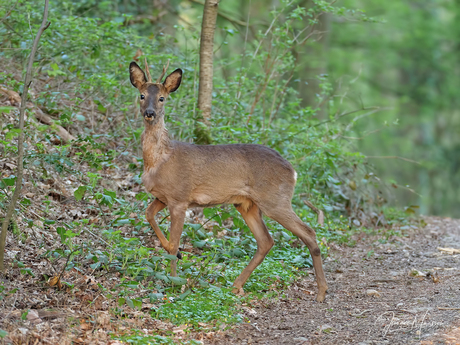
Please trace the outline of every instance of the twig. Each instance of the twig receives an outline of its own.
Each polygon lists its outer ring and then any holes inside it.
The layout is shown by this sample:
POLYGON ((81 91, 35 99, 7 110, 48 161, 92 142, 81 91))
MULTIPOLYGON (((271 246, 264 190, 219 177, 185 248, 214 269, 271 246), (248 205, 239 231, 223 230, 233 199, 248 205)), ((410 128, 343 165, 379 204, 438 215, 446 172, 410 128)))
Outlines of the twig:
POLYGON ((9 205, 7 213, 3 221, 0 242, 0 272, 4 272, 4 257, 6 241, 7 230, 22 188, 23 169, 24 139, 24 117, 26 106, 29 87, 32 81, 33 65, 35 54, 37 50, 39 41, 42 34, 49 26, 51 22, 47 22, 48 12, 49 0, 45 0, 43 19, 40 27, 34 40, 29 58, 23 89, 21 100, 21 104, 19 116, 19 127, 18 150, 18 162, 17 177, 15 189, 13 196, 9 205))
POLYGON ((324 124, 335 121, 342 117, 356 113, 361 111, 368 110, 373 110, 370 112, 365 114, 369 115, 378 111, 383 110, 382 108, 376 107, 362 107, 362 108, 355 110, 349 112, 343 113, 331 119, 326 120, 316 124, 310 127, 317 127, 324 124))
POLYGON ((350 316, 358 317, 363 315, 364 313, 372 311, 373 310, 365 310, 360 313, 358 314, 353 314, 349 313, 350 316))
POLYGON ((456 308, 444 307, 437 307, 439 311, 440 310, 460 310, 460 308, 456 308))
POLYGON ((422 164, 418 162, 410 159, 398 156, 365 156, 368 158, 372 158, 389 159, 400 159, 409 162, 414 163, 420 165, 422 164))
POLYGON ((317 213, 318 217, 318 222, 322 227, 324 224, 324 215, 323 211, 314 206, 310 201, 304 200, 304 204, 308 206, 310 208, 316 213, 317 213))
POLYGON ((251 326, 255 328, 258 332, 262 332, 261 331, 257 326, 256 324, 251 324, 251 326))
POLYGON ((67 265, 71 256, 72 256, 72 254, 78 250, 82 249, 83 248, 78 248, 74 250, 73 250, 68 256, 65 264, 58 277, 58 279, 59 281, 61 277, 64 272, 67 265))
POLYGON ((391 311, 401 312, 405 312, 411 314, 415 314, 417 313, 408 310, 402 309, 395 309, 391 311))
POLYGON ((104 239, 90 231, 91 230, 85 229, 82 231, 87 232, 92 235, 99 240, 107 245, 109 245, 109 243, 104 240, 104 239))
POLYGON ((1 23, 6 20, 6 19, 11 13, 14 9, 19 1, 20 0, 16 0, 16 1, 12 6, 6 13, 2 19, 0 20, 0 24, 1 23))
MULTIPOLYGON (((281 96, 277 107, 275 112, 273 113, 271 110, 270 114, 268 127, 270 127, 271 124, 278 113, 284 99, 288 85, 290 82, 294 74, 294 71, 297 65, 297 63, 296 61, 294 68, 292 69, 291 74, 287 80, 281 92, 281 96)), ((274 97, 273 104, 274 106, 275 98, 277 97, 274 97)), ((277 89, 276 92, 278 91, 277 89)))

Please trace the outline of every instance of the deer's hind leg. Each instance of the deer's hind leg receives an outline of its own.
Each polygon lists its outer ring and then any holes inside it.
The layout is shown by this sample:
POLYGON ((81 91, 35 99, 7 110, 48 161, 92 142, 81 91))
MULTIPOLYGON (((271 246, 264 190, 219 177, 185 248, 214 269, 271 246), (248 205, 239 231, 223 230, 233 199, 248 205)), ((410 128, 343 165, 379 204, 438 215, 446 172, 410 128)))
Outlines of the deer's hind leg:
POLYGON ((318 294, 316 300, 321 303, 324 300, 327 289, 327 285, 322 265, 321 254, 320 250, 316 241, 316 235, 315 231, 301 220, 292 209, 291 203, 283 205, 279 204, 275 207, 264 211, 266 215, 279 223, 284 227, 302 240, 309 249, 313 262, 318 288, 318 294))
POLYGON ((239 204, 235 205, 236 208, 240 213, 253 234, 257 242, 257 249, 255 254, 247 266, 238 277, 233 284, 234 288, 234 293, 243 293, 243 286, 253 271, 263 260, 273 246, 274 242, 262 218, 262 213, 257 205, 252 203, 248 208, 247 202, 244 204, 239 204))

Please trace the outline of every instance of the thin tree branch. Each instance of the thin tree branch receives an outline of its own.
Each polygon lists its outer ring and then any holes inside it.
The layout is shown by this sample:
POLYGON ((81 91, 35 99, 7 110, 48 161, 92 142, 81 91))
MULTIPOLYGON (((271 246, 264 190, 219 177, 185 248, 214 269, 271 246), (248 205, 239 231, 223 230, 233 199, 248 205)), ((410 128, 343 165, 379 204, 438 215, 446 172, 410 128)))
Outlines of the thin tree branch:
POLYGON ((310 201, 306 200, 303 200, 304 204, 306 205, 316 213, 317 213, 318 221, 318 223, 322 226, 324 226, 324 215, 323 211, 314 206, 310 201))
POLYGON ((19 116, 19 129, 20 131, 18 141, 18 160, 17 177, 15 189, 13 196, 8 207, 7 213, 3 221, 0 242, 0 272, 4 272, 4 258, 7 232, 9 224, 22 188, 23 166, 23 159, 24 149, 23 145, 24 139, 24 123, 25 111, 27 103, 28 90, 32 80, 34 56, 38 48, 39 41, 42 34, 49 26, 51 22, 47 22, 48 14, 49 0, 45 0, 43 19, 40 27, 33 42, 32 49, 30 54, 24 83, 19 116))
POLYGON ((346 116, 362 111, 371 109, 372 111, 365 114, 372 114, 383 109, 379 107, 362 107, 362 108, 354 110, 349 112, 343 113, 339 115, 334 117, 334 118, 323 121, 312 126, 310 127, 317 127, 327 123, 335 121, 340 118, 346 116))
POLYGON ((398 159, 409 162, 414 163, 420 165, 422 164, 418 162, 410 159, 398 156, 366 156, 367 158, 371 158, 388 159, 398 159))
POLYGON ((6 19, 11 13, 14 9, 19 1, 20 0, 16 0, 16 1, 12 6, 6 13, 2 19, 0 20, 0 24, 1 23, 6 20, 6 19))

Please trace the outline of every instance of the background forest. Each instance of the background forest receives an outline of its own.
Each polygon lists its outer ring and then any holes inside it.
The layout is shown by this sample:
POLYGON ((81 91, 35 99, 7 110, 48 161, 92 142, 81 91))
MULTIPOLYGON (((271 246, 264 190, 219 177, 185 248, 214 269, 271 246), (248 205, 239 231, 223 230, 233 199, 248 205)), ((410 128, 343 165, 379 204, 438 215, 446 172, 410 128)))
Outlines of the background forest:
MULTIPOLYGON (((280 2, 276 1, 224 1, 220 3, 215 42, 215 103, 212 127, 215 142, 276 142, 277 122, 278 113, 289 114, 291 124, 296 126, 296 117, 312 116, 320 121, 332 119, 345 127, 347 132, 338 133, 344 144, 368 157, 369 167, 378 178, 395 189, 384 196, 393 205, 404 206, 419 205, 422 214, 458 216, 459 189, 458 118, 456 87, 459 68, 456 59, 459 7, 455 1, 366 1, 338 1, 331 4, 321 1, 280 2), (222 126, 235 126, 239 117, 251 117, 262 102, 262 124, 258 118, 247 122, 248 130, 243 133, 222 126), (292 43, 281 29, 283 24, 303 33, 292 43), (317 13, 311 18, 288 12, 297 5, 317 13), (286 102, 285 95, 295 92, 302 112, 286 102), (242 93, 247 94, 247 104, 238 103, 242 93), (258 79, 251 83, 243 78, 248 74, 258 79), (235 105, 226 108, 219 106, 222 102, 235 105), (225 97, 221 98, 230 88, 234 88, 225 97), (251 137, 251 131, 261 137, 251 137)), ((54 30, 41 50, 48 57, 48 76, 71 75, 61 68, 78 68, 77 64, 86 63, 85 70, 78 71, 80 78, 96 84, 126 82, 125 66, 140 48, 158 72, 167 59, 172 59, 171 66, 184 68, 191 83, 187 90, 181 90, 181 97, 189 97, 186 119, 181 113, 180 126, 189 126, 196 117, 194 97, 196 93, 197 57, 202 6, 199 1, 95 1, 63 2, 51 8, 55 21, 54 30)), ((40 13, 32 1, 24 4, 18 1, 8 19, 4 18, 2 55, 21 54, 13 44, 27 45, 27 26, 11 28, 19 19, 29 15, 32 23, 40 13)), ((128 86, 120 88, 121 94, 132 93, 128 86)), ((184 129, 174 127, 184 137, 184 129)), ((4 13, 10 10, 5 4, 4 13)), ((108 100, 112 107, 119 107, 108 100)))
MULTIPOLYGON (((293 203, 296 213, 317 230, 318 243, 325 258, 332 242, 353 244, 349 237, 357 228, 377 230, 387 239, 408 225, 407 213, 459 217, 460 161, 460 117, 457 97, 460 2, 452 0, 386 1, 258 0, 220 0, 214 43, 214 78, 212 117, 205 119, 197 108, 200 36, 203 10, 202 0, 80 0, 52 0, 49 12, 50 27, 42 34, 34 64, 34 78, 29 91, 26 116, 23 189, 7 239, 7 258, 10 282, 34 287, 36 276, 43 287, 66 287, 73 302, 134 321, 140 309, 155 319, 196 330, 223 328, 244 318, 236 310, 238 303, 250 303, 260 294, 278 294, 298 276, 307 274, 312 260, 297 238, 276 223, 267 221, 276 245, 244 288, 252 296, 240 298, 230 293, 231 283, 257 249, 255 241, 237 212, 228 206, 188 212, 182 240, 183 259, 179 263, 179 277, 169 276, 169 261, 175 258, 162 250, 143 214, 151 198, 141 184, 143 164, 140 136, 144 128, 137 93, 129 81, 128 66, 133 59, 142 65, 147 58, 154 81, 169 61, 169 73, 179 67, 185 72, 180 89, 171 95, 166 106, 166 125, 173 139, 199 143, 258 143, 274 148, 292 163, 299 175, 293 203), (325 212, 326 224, 319 224, 314 205, 325 212)), ((18 110, 28 56, 43 15, 43 0, 0 1, 0 213, 3 218, 15 186, 18 149, 18 110)), ((15 308, 45 308, 59 293, 48 288, 46 301, 15 297, 15 308)), ((0 283, 0 301, 7 301, 18 289, 0 283)), ((159 218, 160 227, 167 233, 170 215, 163 210, 159 218)), ((155 324, 160 333, 167 326, 155 324)), ((152 326, 135 324, 134 329, 152 326)))
MULTIPOLYGON (((325 119, 336 114, 338 108, 353 110, 365 107, 379 107, 378 111, 362 119, 350 120, 349 116, 342 120, 352 131, 346 138, 349 144, 368 157, 378 176, 398 188, 394 191, 395 199, 390 201, 400 206, 419 205, 422 214, 459 216, 459 130, 457 90, 459 67, 457 62, 459 5, 456 1, 353 1, 335 1, 333 6, 347 8, 346 16, 337 16, 330 13, 320 16, 314 30, 319 31, 310 40, 309 44, 295 47, 296 69, 288 85, 297 90, 303 105, 321 109, 316 116, 325 119), (335 96, 327 102, 320 95, 322 90, 335 96), (364 23, 358 10, 362 10, 367 17, 364 23)), ((175 36, 182 50, 196 46, 197 42, 183 34, 178 34, 177 30, 194 31, 199 29, 201 9, 198 1, 159 1, 81 2, 78 10, 85 15, 115 21, 124 21, 124 15, 132 15, 129 25, 141 35, 155 37, 164 34, 175 36)), ((216 42, 216 75, 227 80, 238 73, 238 63, 228 61, 249 48, 243 41, 251 45, 258 32, 264 32, 270 25, 270 11, 281 6, 279 1, 221 1, 216 42), (245 23, 248 19, 250 24, 246 33, 245 23)), ((306 8, 313 7, 313 1, 303 1, 296 3, 306 8)))

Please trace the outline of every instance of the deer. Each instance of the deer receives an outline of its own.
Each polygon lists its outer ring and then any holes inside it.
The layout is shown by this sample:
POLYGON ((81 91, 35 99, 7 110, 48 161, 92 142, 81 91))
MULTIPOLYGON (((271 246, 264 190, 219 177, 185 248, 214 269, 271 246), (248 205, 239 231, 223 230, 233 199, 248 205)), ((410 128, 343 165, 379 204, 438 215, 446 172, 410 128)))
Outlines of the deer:
MULTIPOLYGON (((276 151, 263 145, 255 144, 239 144, 201 145, 171 140, 165 125, 165 104, 168 96, 179 88, 183 74, 181 69, 176 69, 161 83, 167 68, 163 67, 163 72, 156 82, 152 81, 147 62, 145 61, 146 74, 134 60, 129 67, 130 81, 140 94, 140 111, 143 117, 144 129, 141 137, 144 165, 142 182, 147 192, 154 196, 154 201, 147 207, 145 215, 164 249, 170 254, 181 258, 179 247, 187 209, 193 207, 212 207, 224 204, 232 204, 241 215, 257 241, 257 248, 254 256, 233 283, 233 293, 244 294, 243 286, 251 274, 264 259, 274 245, 274 241, 263 219, 264 215, 276 221, 299 238, 308 248, 312 258, 318 291, 316 298, 318 302, 324 302, 327 286, 322 264, 321 253, 316 240, 316 233, 312 228, 301 220, 293 210, 291 202, 293 197, 297 174, 292 165, 276 151), (165 236, 155 220, 156 214, 167 207, 170 214, 169 241, 165 236)), ((177 260, 171 260, 171 276, 176 276, 177 260)))

